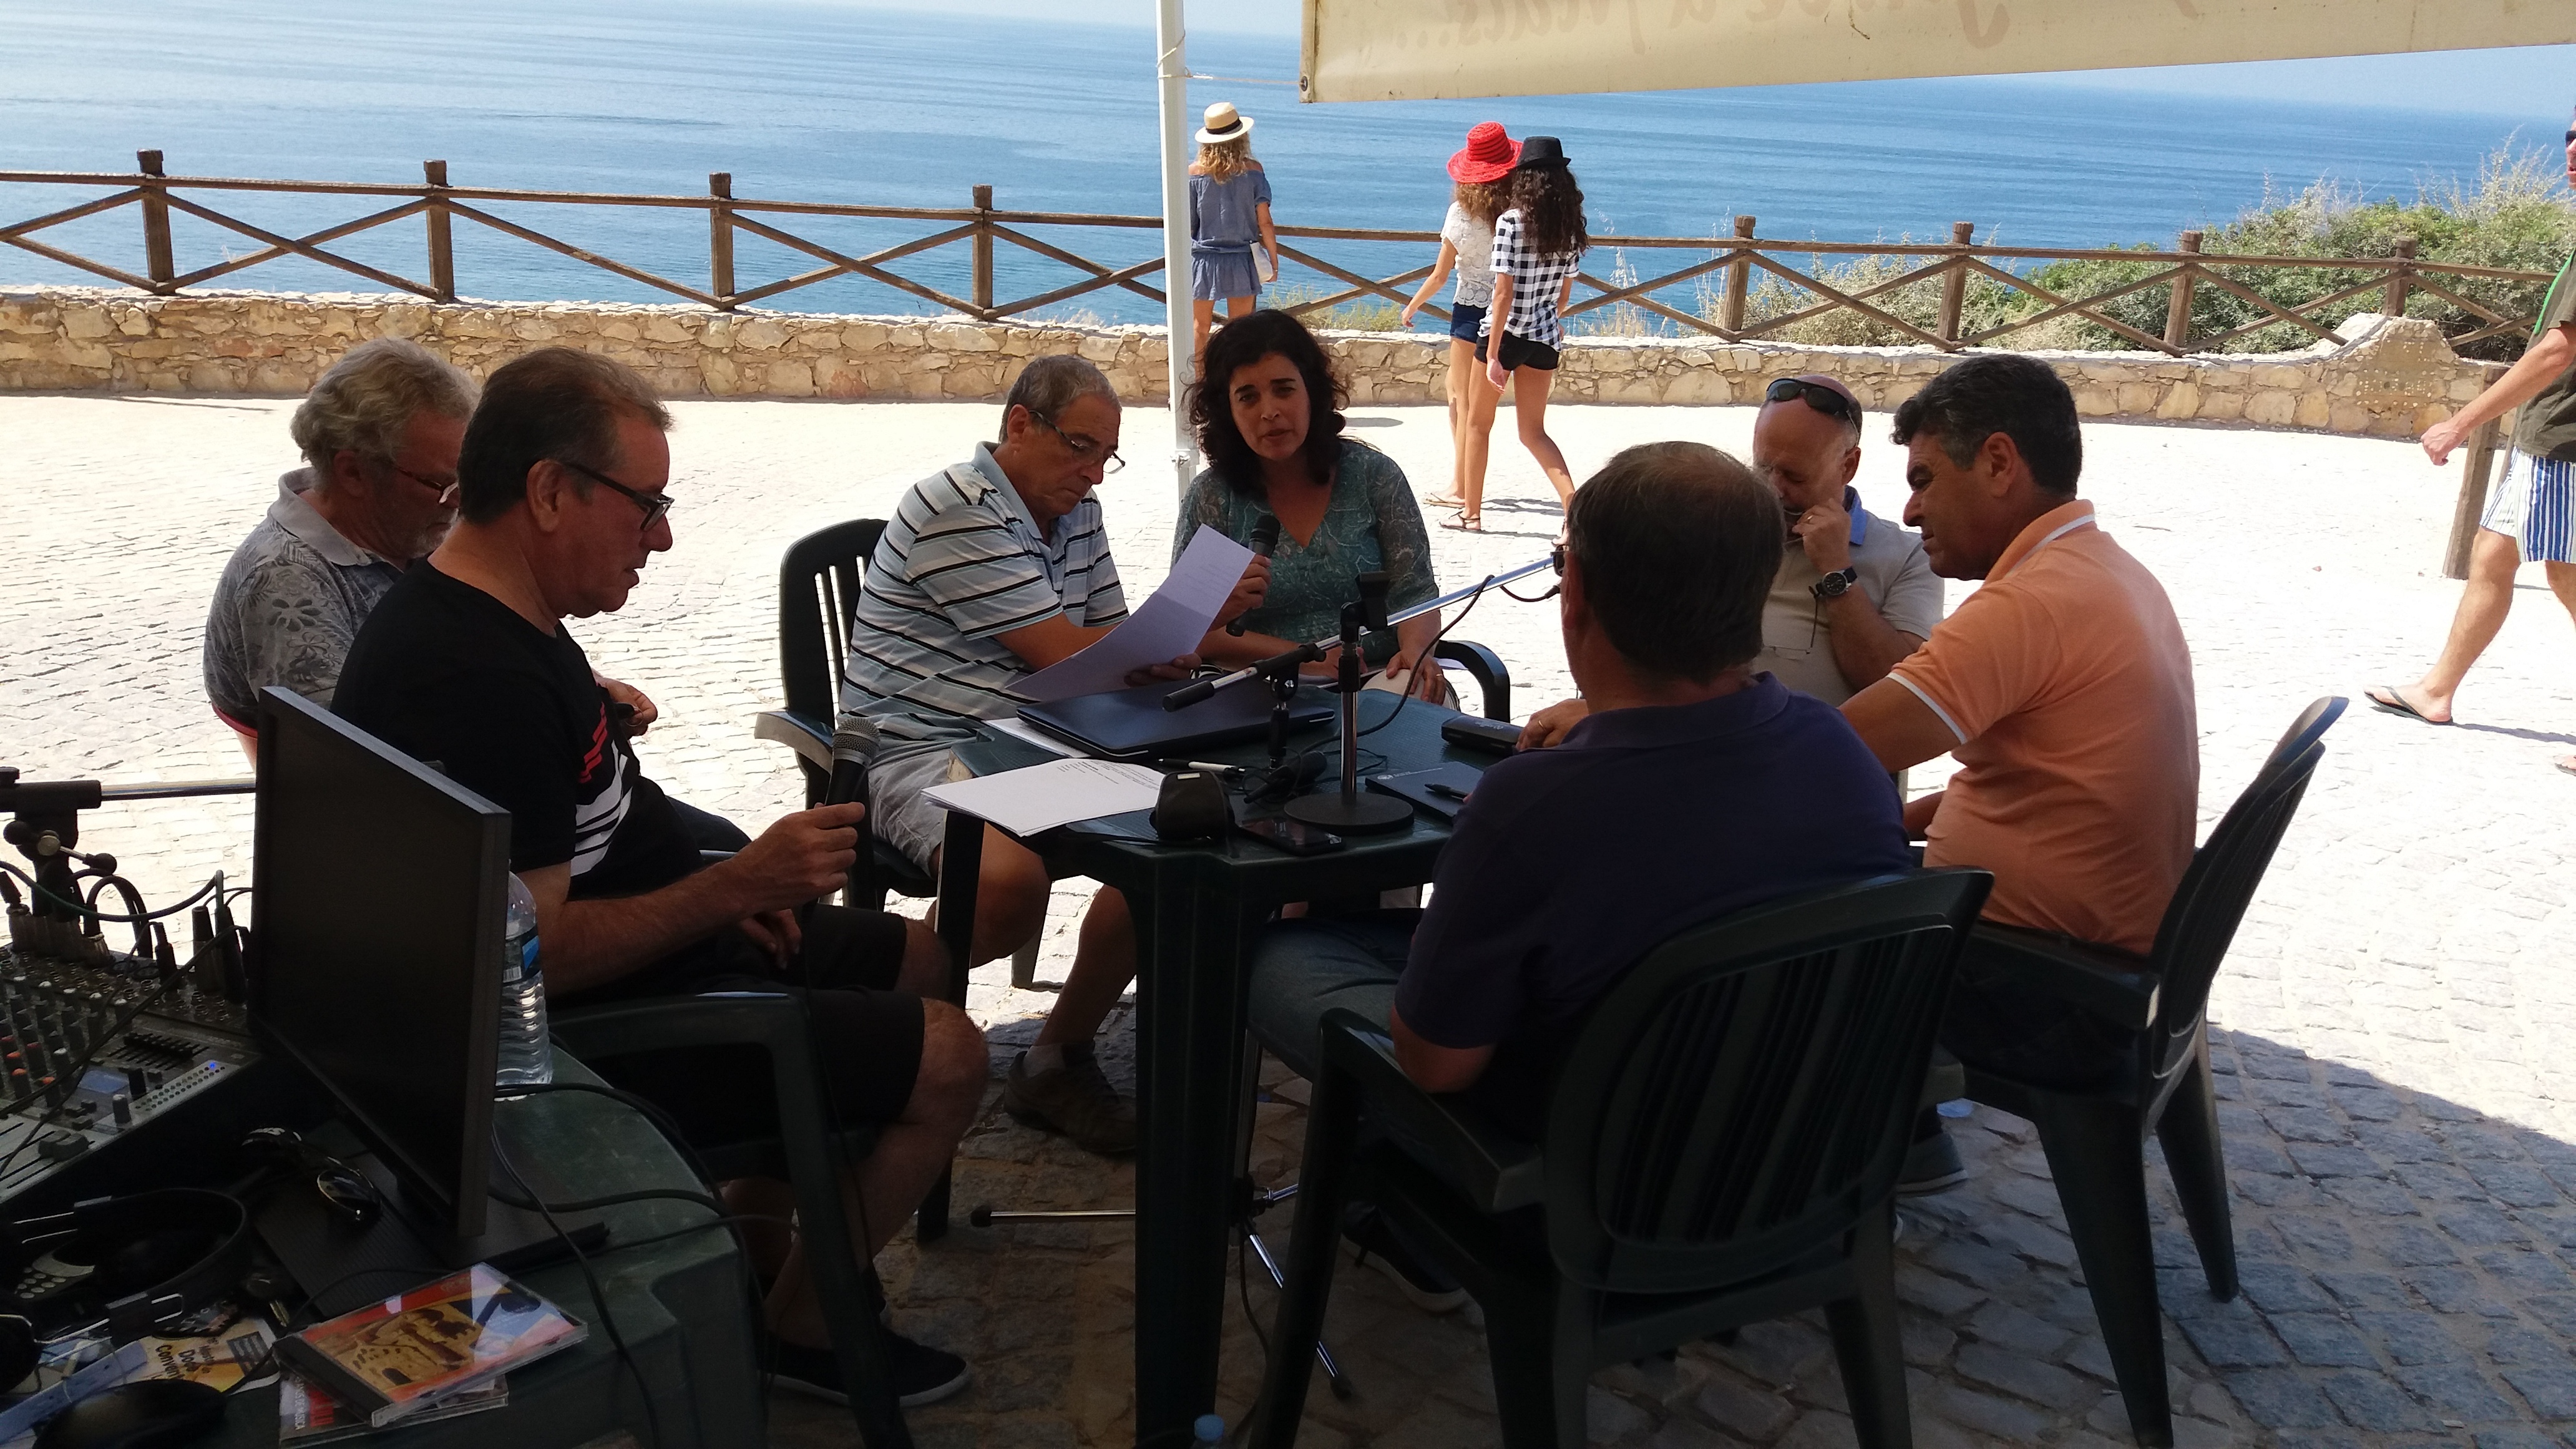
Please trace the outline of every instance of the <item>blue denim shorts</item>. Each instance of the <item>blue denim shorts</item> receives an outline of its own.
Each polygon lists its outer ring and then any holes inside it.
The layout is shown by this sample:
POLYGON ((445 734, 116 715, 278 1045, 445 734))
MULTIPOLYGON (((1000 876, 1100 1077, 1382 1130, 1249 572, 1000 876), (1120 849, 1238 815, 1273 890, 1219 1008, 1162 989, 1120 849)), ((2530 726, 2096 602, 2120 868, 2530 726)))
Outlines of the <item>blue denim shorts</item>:
POLYGON ((1448 331, 1451 337, 1473 344, 1479 337, 1487 311, 1485 307, 1453 301, 1448 331))

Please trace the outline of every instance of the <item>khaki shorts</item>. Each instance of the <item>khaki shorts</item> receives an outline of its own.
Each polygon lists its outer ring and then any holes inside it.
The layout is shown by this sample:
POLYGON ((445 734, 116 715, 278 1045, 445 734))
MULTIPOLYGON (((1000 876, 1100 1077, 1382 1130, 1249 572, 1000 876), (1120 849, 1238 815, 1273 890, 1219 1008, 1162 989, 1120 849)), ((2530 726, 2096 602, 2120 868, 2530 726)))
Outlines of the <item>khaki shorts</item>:
POLYGON ((932 853, 944 844, 947 812, 922 794, 926 789, 965 776, 949 744, 936 742, 904 742, 871 761, 869 776, 872 830, 877 838, 893 846, 927 875, 932 869, 932 853))

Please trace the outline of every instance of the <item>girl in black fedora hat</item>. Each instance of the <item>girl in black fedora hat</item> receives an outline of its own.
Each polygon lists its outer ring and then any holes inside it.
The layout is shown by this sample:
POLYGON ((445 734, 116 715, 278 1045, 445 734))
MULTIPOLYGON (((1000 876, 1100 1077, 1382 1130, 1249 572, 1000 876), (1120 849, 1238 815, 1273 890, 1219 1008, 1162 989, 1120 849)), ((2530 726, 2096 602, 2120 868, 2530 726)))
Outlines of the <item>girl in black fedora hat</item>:
POLYGON ((1512 388, 1519 437, 1546 475, 1562 504, 1570 501, 1574 484, 1563 454, 1545 429, 1545 409, 1564 336, 1560 317, 1588 242, 1581 194, 1557 137, 1525 137, 1511 179, 1511 206, 1496 219, 1493 248, 1494 291, 1475 356, 1484 366, 1473 394, 1460 476, 1465 505, 1458 520, 1442 526, 1480 532, 1482 486, 1494 417, 1504 386, 1512 388))

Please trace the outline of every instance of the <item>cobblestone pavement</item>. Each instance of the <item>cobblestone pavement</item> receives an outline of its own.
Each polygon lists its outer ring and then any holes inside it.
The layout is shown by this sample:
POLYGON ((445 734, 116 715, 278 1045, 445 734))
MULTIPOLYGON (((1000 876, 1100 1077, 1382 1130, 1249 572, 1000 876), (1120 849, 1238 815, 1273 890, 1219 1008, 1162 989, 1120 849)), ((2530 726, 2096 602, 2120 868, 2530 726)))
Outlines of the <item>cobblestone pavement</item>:
MULTIPOLYGON (((2576 637, 2535 577, 2447 731, 2357 709, 2329 738, 2329 754, 2219 980, 2215 1037, 2246 1294, 2213 1303, 2155 1173, 2176 1404, 2184 1443, 2540 1446, 2576 1428, 2576 1095, 2559 1072, 2576 1015, 2567 939, 2576 934, 2576 780, 2551 772, 2550 754, 2576 747, 2576 637)), ((257 400, 0 396, 0 489, 12 523, 0 545, 0 758, 41 777, 172 778, 240 771, 239 754, 202 706, 196 659, 206 590, 287 464, 284 403, 257 400)), ((2092 426, 2085 493, 2177 599, 2199 672, 2207 824, 2309 698, 2413 675, 2438 642, 2457 593, 2435 567, 2454 483, 2404 444, 2184 427, 2092 426)), ((885 512, 903 487, 993 428, 989 406, 679 403, 677 550, 654 564, 628 610, 577 627, 596 661, 662 701, 647 762, 679 794, 757 825, 798 796, 784 753, 749 738, 750 715, 774 701, 773 570, 785 542, 831 520, 885 512)), ((1977 1174, 1964 1190, 1911 1207, 1900 1257, 1917 1432, 1925 1444, 2124 1442, 2126 1429, 2045 1167, 2026 1123, 1980 1111, 1961 1135, 1977 1174)), ((977 1387, 914 1418, 924 1444, 1109 1444, 1129 1433, 1132 1233, 1116 1226, 961 1229, 931 1251, 900 1244, 884 1261, 903 1326, 974 1357, 977 1387)), ((1818 1323, 1796 1318, 1596 1379, 1594 1437, 1626 1446, 1849 1443, 1837 1378, 1818 1323)), ((1317 1393, 1308 1444, 1489 1444, 1492 1399, 1473 1311, 1427 1319, 1363 1272, 1337 1292, 1329 1334, 1361 1391, 1344 1404, 1317 1393)), ((102 811, 90 840, 125 857, 156 899, 248 862, 247 804, 222 798, 102 811)), ((1127 1202, 1133 1177, 990 1114, 965 1145, 959 1201, 1083 1207, 1127 1202)), ((1526 456, 1504 444, 1486 536, 1433 533, 1444 581, 1536 556, 1555 531, 1555 511, 1526 456)), ((1624 443, 1680 435, 1743 448, 1747 409, 1560 409, 1550 419, 1580 472, 1624 443)), ((1566 692, 1551 611, 1491 601, 1460 632, 1498 647, 1514 668, 1518 714, 1566 692)), ((1120 557, 1138 586, 1158 577, 1169 545, 1169 483, 1141 462, 1104 494, 1120 557)), ((1447 436, 1437 409, 1365 409, 1355 423, 1429 488, 1446 476, 1447 436)), ((1273 1080, 1252 1168, 1265 1183, 1294 1175, 1301 1084, 1273 1080)), ((1049 998, 1011 991, 999 966, 981 973, 972 1001, 1004 1060, 1049 998)), ((779 1396, 772 1431, 781 1445, 851 1444, 846 1415, 779 1396)), ((1259 1370, 1259 1345, 1229 1313, 1222 1409, 1239 1415, 1259 1370)), ((1061 974, 1083 891, 1068 883, 1051 916, 1043 976, 1061 974)), ((1892 512, 1901 495, 1894 449, 1874 443, 1862 479, 1868 501, 1892 512)), ((1130 415, 1127 455, 1154 456, 1162 414, 1130 415)), ((1123 1017, 1108 1056, 1125 1071, 1123 1017)))

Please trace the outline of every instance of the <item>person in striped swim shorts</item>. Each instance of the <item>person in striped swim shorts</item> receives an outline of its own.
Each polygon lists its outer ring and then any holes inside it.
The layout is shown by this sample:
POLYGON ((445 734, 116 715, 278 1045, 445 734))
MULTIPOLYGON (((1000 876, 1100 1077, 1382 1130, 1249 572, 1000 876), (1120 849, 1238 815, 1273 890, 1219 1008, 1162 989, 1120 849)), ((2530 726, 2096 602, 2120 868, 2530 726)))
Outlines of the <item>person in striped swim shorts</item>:
MULTIPOLYGON (((2558 600, 2576 616, 2576 256, 2560 272, 2543 303, 2531 343, 2520 361, 2459 413, 2425 431, 2421 445, 2437 466, 2480 427, 2520 406, 2503 474, 2490 498, 2470 555, 2469 574, 2446 644, 2433 666, 2413 686, 2381 685, 2367 691, 2376 708, 2436 725, 2452 724, 2454 697, 2466 673, 2499 632, 2512 602, 2515 574, 2522 563, 2539 561, 2558 600)), ((2576 124, 2565 138, 2568 179, 2576 186, 2576 124)), ((2559 771, 2576 775, 2576 755, 2559 755, 2554 762, 2559 771)))

